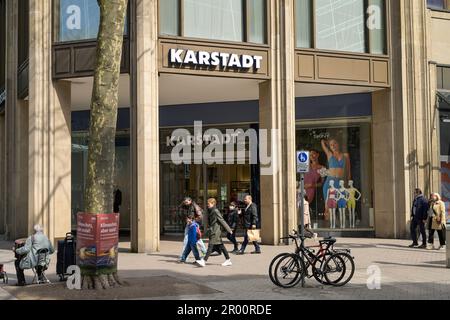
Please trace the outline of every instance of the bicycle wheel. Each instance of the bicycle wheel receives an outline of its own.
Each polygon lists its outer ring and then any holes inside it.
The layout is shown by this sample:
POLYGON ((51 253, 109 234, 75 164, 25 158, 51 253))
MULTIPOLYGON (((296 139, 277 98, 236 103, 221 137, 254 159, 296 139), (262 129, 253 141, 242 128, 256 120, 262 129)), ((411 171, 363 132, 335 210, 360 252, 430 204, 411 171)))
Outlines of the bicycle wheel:
POLYGON ((282 258, 291 254, 292 253, 281 253, 274 257, 271 262, 269 268, 269 276, 271 281, 276 285, 281 287, 280 285, 275 278, 275 270, 276 262, 277 262, 282 258))
POLYGON ((275 279, 279 286, 285 288, 291 288, 298 284, 304 277, 305 268, 304 267, 304 262, 295 254, 291 254, 281 258, 276 265, 275 270, 275 279))
POLYGON ((341 278, 336 282, 331 284, 334 286, 343 286, 345 285, 353 278, 355 270, 355 266, 353 258, 351 255, 345 252, 338 252, 333 255, 334 256, 339 256, 343 265, 345 271, 341 278))
POLYGON ((324 277, 324 275, 321 271, 323 266, 330 255, 328 254, 327 254, 320 259, 316 260, 314 265, 312 268, 312 272, 313 276, 317 282, 318 281, 321 284, 326 285, 330 285, 324 277))
POLYGON ((340 286, 340 282, 344 277, 346 272, 346 268, 344 260, 337 254, 332 254, 325 262, 321 270, 328 284, 335 286, 340 286))

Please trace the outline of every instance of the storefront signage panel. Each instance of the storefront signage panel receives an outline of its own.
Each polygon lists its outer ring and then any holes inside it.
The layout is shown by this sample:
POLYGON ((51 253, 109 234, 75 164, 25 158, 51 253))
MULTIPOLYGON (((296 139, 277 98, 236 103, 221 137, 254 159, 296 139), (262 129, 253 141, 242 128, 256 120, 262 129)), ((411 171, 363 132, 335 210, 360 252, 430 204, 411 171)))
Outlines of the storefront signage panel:
POLYGON ((253 47, 249 46, 248 49, 242 46, 230 45, 215 45, 207 44, 191 41, 177 41, 166 39, 160 39, 160 72, 199 75, 235 77, 263 79, 267 79, 269 76, 268 72, 269 68, 268 64, 269 50, 265 48, 253 47))
POLYGON ((352 85, 358 85, 385 88, 390 87, 390 78, 389 74, 390 62, 389 58, 364 54, 334 53, 329 53, 309 50, 309 51, 296 50, 295 57, 295 81, 300 82, 352 85))

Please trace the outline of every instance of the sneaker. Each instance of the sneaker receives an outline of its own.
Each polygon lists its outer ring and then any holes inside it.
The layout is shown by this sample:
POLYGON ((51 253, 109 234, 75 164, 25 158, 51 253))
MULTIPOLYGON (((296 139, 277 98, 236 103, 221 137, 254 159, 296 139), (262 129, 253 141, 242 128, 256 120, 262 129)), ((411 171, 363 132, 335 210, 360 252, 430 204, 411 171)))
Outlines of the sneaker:
POLYGON ((427 245, 425 244, 422 245, 417 248, 422 249, 426 249, 427 247, 427 245))
POLYGON ((180 260, 182 259, 178 260, 179 265, 180 264, 182 264, 186 263, 186 260, 180 260))
POLYGON ((434 248, 434 246, 433 245, 429 245, 425 248, 428 250, 433 250, 434 248))
POLYGON ((222 266, 226 267, 227 266, 231 266, 232 264, 231 260, 229 259, 225 261, 222 265, 222 266))
POLYGON ((204 267, 205 267, 206 264, 204 260, 202 258, 201 260, 197 260, 196 262, 199 266, 204 267))
POLYGON ((445 244, 443 247, 442 245, 438 247, 437 250, 439 250, 444 249, 445 251, 446 247, 445 244))
POLYGON ((234 254, 239 255, 244 255, 244 252, 241 250, 239 250, 234 254))
POLYGON ((252 252, 250 253, 252 254, 261 254, 261 251, 254 251, 252 252))
POLYGON ((419 244, 413 244, 415 243, 412 244, 407 247, 412 248, 419 246, 417 245, 419 244))

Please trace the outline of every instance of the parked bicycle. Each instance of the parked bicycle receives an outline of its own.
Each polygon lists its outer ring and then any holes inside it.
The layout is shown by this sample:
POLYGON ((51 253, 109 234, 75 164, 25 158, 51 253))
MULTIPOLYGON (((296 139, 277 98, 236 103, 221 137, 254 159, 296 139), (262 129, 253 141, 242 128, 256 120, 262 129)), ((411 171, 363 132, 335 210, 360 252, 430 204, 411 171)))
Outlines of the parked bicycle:
POLYGON ((278 286, 285 288, 291 288, 301 282, 303 283, 305 279, 314 277, 320 283, 326 285, 339 286, 343 286, 351 280, 354 274, 355 266, 353 258, 349 249, 335 249, 334 246, 336 239, 330 237, 320 241, 318 246, 305 247, 305 240, 309 237, 302 237, 294 229, 294 234, 280 239, 285 240, 293 240, 296 245, 296 249, 295 253, 282 253, 276 256, 272 261, 269 267, 269 276, 272 282, 278 286), (313 249, 317 247, 317 252, 313 249))

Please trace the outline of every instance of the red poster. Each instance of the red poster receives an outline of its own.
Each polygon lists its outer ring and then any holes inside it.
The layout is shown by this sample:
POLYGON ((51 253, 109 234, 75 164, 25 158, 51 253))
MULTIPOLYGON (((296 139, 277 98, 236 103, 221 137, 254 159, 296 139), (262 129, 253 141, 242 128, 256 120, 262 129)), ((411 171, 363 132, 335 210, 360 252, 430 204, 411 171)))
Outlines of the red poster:
POLYGON ((77 220, 77 249, 78 265, 81 267, 96 268, 109 268, 117 266, 117 260, 119 233, 119 214, 98 214, 96 215, 84 213, 78 213, 77 220))

